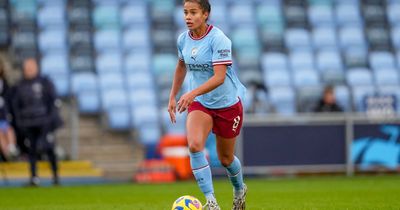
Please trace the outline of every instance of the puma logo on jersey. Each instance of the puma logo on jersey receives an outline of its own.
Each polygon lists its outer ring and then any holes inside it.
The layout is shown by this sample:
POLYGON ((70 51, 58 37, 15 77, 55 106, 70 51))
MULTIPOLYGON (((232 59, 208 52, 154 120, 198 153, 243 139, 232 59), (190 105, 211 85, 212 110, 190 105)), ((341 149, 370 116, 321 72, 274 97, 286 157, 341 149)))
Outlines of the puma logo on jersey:
POLYGON ((240 116, 238 116, 234 118, 234 122, 232 128, 232 129, 235 133, 239 125, 241 119, 240 116))

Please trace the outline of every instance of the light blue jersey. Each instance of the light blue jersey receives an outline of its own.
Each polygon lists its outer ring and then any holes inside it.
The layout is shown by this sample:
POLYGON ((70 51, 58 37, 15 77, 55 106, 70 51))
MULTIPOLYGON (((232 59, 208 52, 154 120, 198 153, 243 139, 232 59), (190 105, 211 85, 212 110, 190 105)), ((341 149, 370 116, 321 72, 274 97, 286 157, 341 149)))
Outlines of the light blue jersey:
POLYGON ((185 62, 189 83, 189 91, 193 90, 203 84, 214 75, 213 65, 227 65, 227 71, 224 83, 208 93, 196 97, 195 100, 199 102, 204 106, 211 109, 216 109, 229 107, 238 102, 239 98, 243 101, 246 89, 239 80, 232 66, 232 57, 231 42, 221 30, 211 25, 210 24, 205 35, 199 38, 192 37, 189 31, 182 33, 177 40, 178 52, 179 59, 183 60, 185 62))

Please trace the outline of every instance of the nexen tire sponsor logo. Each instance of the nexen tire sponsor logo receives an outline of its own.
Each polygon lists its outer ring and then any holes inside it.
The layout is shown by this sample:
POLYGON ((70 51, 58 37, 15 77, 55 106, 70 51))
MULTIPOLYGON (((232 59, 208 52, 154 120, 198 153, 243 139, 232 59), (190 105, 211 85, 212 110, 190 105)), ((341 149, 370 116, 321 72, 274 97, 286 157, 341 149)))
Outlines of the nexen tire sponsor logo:
POLYGON ((204 71, 211 67, 210 64, 187 64, 188 68, 192 71, 204 71))

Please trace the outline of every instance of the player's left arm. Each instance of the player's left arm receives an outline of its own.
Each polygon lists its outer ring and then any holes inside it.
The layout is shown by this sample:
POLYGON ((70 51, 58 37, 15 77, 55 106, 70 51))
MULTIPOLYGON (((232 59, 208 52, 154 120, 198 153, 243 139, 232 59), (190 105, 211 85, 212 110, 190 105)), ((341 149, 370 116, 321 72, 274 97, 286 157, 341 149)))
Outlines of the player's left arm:
POLYGON ((214 75, 208 80, 197 88, 183 95, 182 96, 178 102, 178 110, 180 113, 186 110, 188 107, 193 101, 197 96, 202 95, 209 92, 213 90, 222 84, 223 84, 226 76, 227 66, 222 64, 220 65, 214 65, 213 67, 214 71, 214 75))

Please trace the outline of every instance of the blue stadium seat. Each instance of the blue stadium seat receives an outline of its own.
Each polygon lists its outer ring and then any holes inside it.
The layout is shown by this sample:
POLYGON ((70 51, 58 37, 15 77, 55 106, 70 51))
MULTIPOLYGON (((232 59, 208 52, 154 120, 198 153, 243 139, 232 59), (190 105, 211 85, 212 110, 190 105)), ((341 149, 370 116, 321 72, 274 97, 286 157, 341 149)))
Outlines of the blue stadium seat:
POLYGON ((68 64, 67 55, 63 53, 53 53, 51 54, 43 55, 40 62, 41 72, 43 74, 55 74, 60 73, 65 74, 69 72, 68 64))
POLYGON ((157 97, 154 89, 152 88, 141 88, 139 89, 130 89, 129 94, 129 103, 132 108, 136 107, 145 106, 157 106, 157 97))
POLYGON ((150 44, 151 42, 151 37, 148 31, 148 30, 137 28, 131 28, 131 29, 124 31, 122 41, 123 45, 122 45, 125 51, 134 50, 140 51, 141 50, 150 50, 151 46, 150 44))
POLYGON ((365 68, 355 68, 353 69, 349 69, 346 73, 347 84, 351 86, 362 86, 373 85, 373 79, 372 74, 370 70, 365 68))
POLYGON ((122 64, 122 59, 121 54, 117 51, 107 51, 109 52, 105 52, 98 55, 96 59, 96 71, 100 74, 118 72, 122 72, 123 65, 122 64))
POLYGON ((128 107, 119 107, 117 108, 112 108, 106 112, 108 127, 109 128, 116 131, 128 131, 131 127, 131 121, 129 114, 126 114, 130 111, 128 107))
POLYGON ((61 73, 55 73, 47 74, 51 80, 52 80, 56 90, 57 95, 63 97, 68 96, 70 92, 70 77, 69 73, 65 72, 61 73))
POLYGON ((50 5, 52 6, 47 6, 42 8, 38 11, 38 15, 37 19, 38 25, 41 28, 45 28, 54 26, 57 27, 64 25, 65 25, 65 19, 66 21, 65 13, 66 9, 64 5, 50 5))
POLYGON ((314 69, 315 67, 314 61, 314 57, 312 53, 306 52, 294 52, 290 54, 289 59, 291 68, 293 72, 304 69, 314 69))
POLYGON ((96 51, 113 50, 119 50, 120 48, 120 32, 117 30, 99 30, 94 33, 94 44, 96 51))
POLYGON ((239 51, 243 48, 249 48, 247 47, 254 48, 258 48, 260 47, 260 43, 258 35, 256 28, 248 25, 237 25, 231 34, 232 42, 233 47, 239 51))
POLYGON ((139 71, 150 72, 151 61, 149 53, 144 52, 133 52, 135 53, 130 53, 127 55, 126 56, 124 60, 124 71, 127 72, 137 72, 139 71))
POLYGON ((366 49, 362 48, 347 48, 343 53, 344 61, 346 68, 361 67, 367 67, 368 65, 367 53, 368 53, 366 49))
POLYGON ((320 72, 331 71, 343 71, 343 65, 341 57, 339 52, 335 50, 325 50, 317 53, 316 58, 317 67, 320 72))
POLYGON ((121 73, 105 73, 99 75, 99 85, 101 90, 118 89, 124 89, 125 87, 124 79, 123 78, 121 73))
POLYGON ((152 88, 154 83, 152 74, 149 72, 143 72, 137 71, 139 72, 132 72, 126 75, 128 76, 125 77, 129 89, 147 88, 147 89, 152 88))
POLYGON ((270 98, 271 102, 274 106, 278 114, 288 115, 292 115, 296 113, 296 106, 295 93, 291 87, 271 87, 269 90, 270 98))
POLYGON ((183 6, 181 5, 178 6, 177 5, 174 11, 174 19, 175 25, 179 27, 180 28, 186 27, 186 24, 184 18, 183 6))
POLYGON ((293 71, 293 82, 294 86, 298 87, 307 86, 319 86, 320 84, 320 79, 318 74, 317 71, 316 71, 312 69, 298 69, 300 70, 293 71))
POLYGON ((149 2, 151 2, 150 13, 152 20, 157 23, 164 24, 171 24, 174 11, 175 5, 175 4, 174 0, 153 0, 149 2))
POLYGON ((152 69, 153 71, 157 76, 158 77, 163 75, 165 76, 166 75, 171 76, 175 70, 176 65, 178 61, 178 59, 176 55, 172 54, 155 54, 153 57, 152 69))
POLYGON ((388 19, 392 26, 400 26, 400 2, 397 4, 391 4, 387 5, 387 13, 388 19))
POLYGON ((129 1, 127 5, 122 7, 121 16, 121 22, 122 26, 126 27, 136 25, 134 24, 146 25, 149 23, 148 12, 147 6, 145 2, 141 1, 134 1, 136 2, 129 1))
POLYGON ((161 137, 161 133, 160 128, 158 124, 154 124, 152 125, 146 126, 142 126, 138 127, 139 136, 139 140, 142 144, 147 145, 153 145, 159 142, 159 141, 161 137))
POLYGON ((331 7, 335 1, 336 0, 309 0, 307 1, 309 5, 314 6, 320 6, 331 7))
POLYGON ((119 9, 117 5, 103 5, 99 6, 96 6, 92 14, 93 16, 93 23, 96 29, 115 29, 119 28, 119 9))
POLYGON ((356 48, 367 48, 366 41, 363 28, 359 27, 345 27, 339 30, 339 35, 340 45, 342 49, 358 47, 356 48))
POLYGON ((231 24, 236 25, 236 24, 243 25, 253 25, 255 24, 254 19, 255 21, 255 10, 253 6, 252 2, 244 1, 234 1, 236 2, 232 2, 230 7, 229 14, 229 20, 231 24))
POLYGON ((396 64, 394 55, 392 53, 386 52, 371 52, 369 56, 370 65, 372 69, 376 70, 381 69, 391 69, 395 68, 396 64))
POLYGON ((228 23, 229 19, 227 13, 228 15, 228 12, 226 4, 224 1, 218 1, 218 3, 213 4, 212 7, 212 14, 210 17, 210 22, 217 25, 217 26, 222 23, 228 23))
POLYGON ((98 82, 97 77, 94 73, 90 72, 82 72, 78 73, 74 73, 71 75, 71 79, 72 93, 74 94, 78 94, 81 92, 97 92, 98 88, 98 82))
POLYGON ((399 74, 397 70, 392 68, 385 68, 387 69, 375 70, 374 73, 375 83, 380 86, 383 85, 400 85, 400 81, 399 74))
POLYGON ((107 112, 108 110, 116 108, 125 108, 129 107, 128 97, 126 91, 123 89, 103 89, 101 92, 101 97, 102 107, 103 111, 107 112))
POLYGON ((316 50, 325 50, 327 49, 332 50, 337 49, 337 47, 338 43, 335 29, 330 27, 317 27, 319 28, 314 28, 313 33, 313 43, 316 50))
POLYGON ((333 15, 333 11, 331 6, 323 6, 319 5, 317 6, 310 6, 308 9, 308 13, 309 21, 312 25, 313 27, 330 26, 334 26, 335 24, 335 20, 333 15))
POLYGON ((314 86, 301 86, 296 88, 297 108, 298 112, 313 112, 317 104, 321 97, 323 89, 322 86, 316 85, 312 85, 314 86))
POLYGON ((238 65, 240 69, 249 68, 250 68, 254 69, 259 67, 259 61, 261 50, 257 47, 246 47, 248 48, 243 48, 240 50, 236 52, 236 60, 238 65))
POLYGON ((288 29, 285 34, 285 42, 287 47, 292 51, 311 51, 312 47, 311 39, 310 35, 308 31, 304 29, 288 29))
POLYGON ((348 86, 342 85, 338 85, 340 86, 335 86, 335 97, 338 105, 346 112, 351 112, 352 110, 351 95, 348 86))
POLYGON ((266 86, 270 87, 277 86, 290 86, 291 84, 291 78, 289 72, 285 70, 270 70, 272 71, 264 72, 264 79, 266 86))
POLYGON ((397 107, 396 108, 398 114, 400 114, 400 86, 398 85, 381 85, 376 88, 378 89, 378 93, 388 95, 393 95, 395 96, 397 101, 396 102, 397 107))
POLYGON ((398 27, 393 27, 392 29, 391 36, 393 45, 399 52, 400 50, 400 26, 396 26, 398 27))
POLYGON ((265 1, 261 3, 261 4, 257 6, 257 21, 258 25, 267 25, 269 26, 276 23, 280 23, 283 24, 284 22, 284 20, 281 7, 279 6, 281 5, 271 5, 268 0, 266 3, 265 1))
POLYGON ((141 106, 136 106, 132 107, 131 112, 132 110, 132 115, 131 115, 134 128, 135 127, 139 127, 144 125, 159 124, 159 110, 156 106, 146 105, 139 105, 141 106))
POLYGON ((40 33, 38 38, 39 40, 39 48, 41 52, 45 53, 50 51, 55 52, 53 51, 65 52, 67 48, 66 35, 66 31, 62 28, 58 28, 56 29, 51 29, 43 31, 40 33))
POLYGON ((263 53, 261 60, 262 68, 264 72, 271 70, 288 70, 288 59, 286 55, 287 54, 279 53, 265 53, 264 55, 263 53))
POLYGON ((79 92, 77 95, 79 112, 85 114, 95 114, 99 112, 100 110, 100 99, 99 95, 97 91, 85 91, 83 92, 79 92))
POLYGON ((336 20, 338 24, 340 27, 347 26, 355 26, 357 27, 362 26, 363 23, 362 18, 359 7, 357 4, 353 4, 343 3, 345 4, 341 4, 337 5, 336 10, 336 20))
POLYGON ((366 111, 365 102, 365 97, 368 96, 374 95, 376 92, 375 87, 372 85, 367 85, 365 86, 356 86, 352 88, 352 92, 353 104, 355 108, 355 111, 360 112, 364 112, 366 111))

